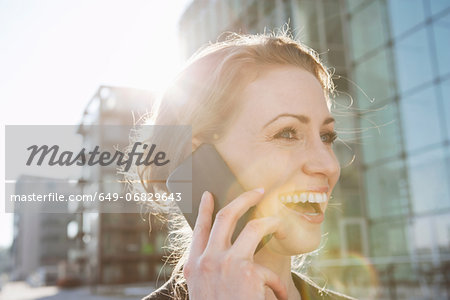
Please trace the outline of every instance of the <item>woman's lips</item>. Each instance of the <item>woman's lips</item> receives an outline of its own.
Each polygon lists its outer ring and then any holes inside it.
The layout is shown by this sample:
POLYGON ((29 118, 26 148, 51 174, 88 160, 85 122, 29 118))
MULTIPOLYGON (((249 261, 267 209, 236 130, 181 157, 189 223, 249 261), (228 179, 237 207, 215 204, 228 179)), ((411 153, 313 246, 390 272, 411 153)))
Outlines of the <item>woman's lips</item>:
POLYGON ((324 213, 320 209, 317 211, 312 212, 308 211, 303 211, 299 210, 294 207, 290 207, 286 205, 283 204, 282 207, 290 212, 294 213, 300 216, 306 220, 307 221, 314 224, 319 224, 323 222, 324 218, 324 213))

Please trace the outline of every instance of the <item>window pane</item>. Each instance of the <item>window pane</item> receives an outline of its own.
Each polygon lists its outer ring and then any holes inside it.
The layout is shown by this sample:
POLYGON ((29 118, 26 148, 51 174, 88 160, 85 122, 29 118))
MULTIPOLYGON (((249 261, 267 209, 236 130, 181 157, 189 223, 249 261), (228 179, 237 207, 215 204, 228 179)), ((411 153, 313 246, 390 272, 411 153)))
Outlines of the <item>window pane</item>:
MULTIPOLYGON (((315 7, 317 3, 313 0, 305 0, 293 3, 293 9, 292 13, 294 20, 294 28, 297 28, 299 33, 299 38, 310 46, 312 47, 312 44, 319 44, 319 27, 317 23, 319 19, 317 14, 319 10, 315 7)), ((273 0, 268 1, 273 2, 273 0)))
POLYGON ((433 248, 434 247, 438 248, 436 250, 443 254, 450 254, 450 213, 423 217, 415 219, 413 224, 414 232, 414 239, 416 251, 417 254, 432 254, 433 248))
POLYGON ((442 75, 450 73, 450 41, 449 36, 450 38, 450 13, 446 15, 446 16, 435 21, 433 25, 434 38, 436 47, 436 53, 437 57, 439 74, 442 75))
POLYGON ((325 25, 327 44, 342 44, 343 40, 342 32, 343 33, 341 21, 341 5, 339 1, 330 0, 323 1, 324 11, 325 25))
POLYGON ((342 48, 334 47, 336 48, 331 48, 329 52, 327 52, 328 59, 324 62, 328 65, 333 66, 336 70, 336 74, 338 75, 345 76, 344 72, 347 71, 345 65, 346 67, 346 57, 345 52, 346 50, 342 48))
POLYGON ((424 217, 422 218, 418 218, 414 220, 413 226, 414 236, 414 241, 417 255, 418 254, 431 254, 432 250, 432 226, 431 222, 433 217, 424 217))
POLYGON ((408 158, 408 168, 410 183, 410 191, 413 208, 416 213, 435 212, 445 208, 450 208, 450 199, 448 183, 449 183, 448 171, 446 167, 446 159, 449 160, 447 152, 447 159, 443 148, 422 154, 412 156, 408 158))
POLYGON ((369 211, 369 216, 373 219, 393 216, 404 215, 408 213, 408 201, 406 189, 406 183, 404 165, 402 161, 398 161, 374 166, 368 169, 365 178, 367 204, 369 211))
POLYGON ((432 73, 430 57, 430 50, 425 28, 420 30, 395 44, 395 54, 399 87, 402 92, 406 91, 419 85, 432 80, 432 73))
POLYGON ((346 232, 347 242, 346 240, 347 245, 347 249, 349 252, 358 253, 363 253, 362 242, 362 229, 360 224, 347 224, 345 228, 346 232))
POLYGON ((387 50, 383 50, 372 57, 359 64, 355 67, 354 76, 357 87, 355 87, 357 101, 360 108, 367 108, 373 105, 377 106, 378 102, 391 96, 395 93, 393 73, 388 57, 390 56, 387 50), (372 104, 370 99, 376 99, 372 104))
POLYGON ((361 130, 369 129, 362 134, 362 147, 365 163, 369 164, 379 160, 398 156, 400 153, 402 140, 399 125, 399 121, 397 117, 397 109, 395 103, 391 103, 378 110, 362 116, 360 122, 360 126, 361 130))
POLYGON ((390 15, 390 19, 392 27, 392 33, 394 37, 396 37, 420 23, 424 22, 425 19, 424 4, 422 0, 395 0, 393 1, 387 1, 390 15))
MULTIPOLYGON (((345 216, 352 217, 358 217, 362 215, 362 209, 363 211, 360 194, 356 191, 345 191, 345 193, 342 198, 343 198, 343 202, 342 200, 343 205, 342 209, 344 213, 345 216)), ((343 178, 344 181, 347 178, 343 178)))
POLYGON ((444 254, 450 254, 450 214, 447 214, 443 215, 438 216, 440 217, 435 218, 435 224, 436 228, 437 240, 439 252, 440 252, 444 254))
POLYGON ((401 108, 403 125, 407 150, 414 150, 431 144, 440 142, 443 138, 441 133, 439 113, 436 96, 435 85, 417 92, 401 99, 400 104, 401 108))
POLYGON ((446 9, 450 8, 450 1, 446 0, 428 0, 430 4, 432 14, 435 14, 440 12, 446 9))
POLYGON ((365 1, 357 0, 346 0, 347 5, 347 9, 349 12, 352 11, 357 7, 365 1))
POLYGON ((385 7, 381 1, 373 1, 366 7, 352 16, 350 23, 352 34, 352 43, 354 59, 356 60, 369 51, 384 44, 389 38, 386 26, 387 23, 386 18, 385 7))
POLYGON ((446 125, 448 137, 446 137, 450 139, 450 80, 446 80, 448 81, 441 82, 440 86, 442 95, 442 101, 445 119, 446 121, 446 125))
POLYGON ((388 223, 381 223, 375 224, 371 226, 370 235, 372 256, 397 256, 404 255, 408 254, 408 241, 406 233, 406 222, 390 222, 388 223))

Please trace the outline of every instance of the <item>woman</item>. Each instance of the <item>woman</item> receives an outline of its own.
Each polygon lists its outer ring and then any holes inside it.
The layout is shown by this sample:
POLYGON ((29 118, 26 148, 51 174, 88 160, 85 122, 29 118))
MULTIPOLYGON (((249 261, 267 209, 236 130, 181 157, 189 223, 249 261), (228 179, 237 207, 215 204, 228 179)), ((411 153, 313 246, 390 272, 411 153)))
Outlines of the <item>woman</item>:
MULTIPOLYGON (((203 143, 212 143, 247 191, 221 209, 213 222, 212 215, 214 203, 211 193, 205 191, 201 200, 198 217, 193 232, 182 218, 171 215, 169 220, 175 233, 172 239, 178 262, 170 279, 164 286, 144 299, 347 299, 347 297, 318 287, 310 280, 291 271, 291 258, 315 250, 319 245, 321 238, 321 226, 330 195, 339 177, 340 167, 331 147, 335 139, 334 120, 330 113, 331 101, 329 97, 334 88, 329 73, 312 50, 284 35, 277 36, 257 35, 242 36, 234 35, 225 41, 210 45, 196 54, 163 97, 159 107, 149 123, 161 125, 179 124, 192 125, 192 152, 203 143), (256 207, 257 217, 249 221, 233 244, 230 239, 237 221, 252 206, 256 207), (255 250, 263 237, 273 233, 273 238, 255 254, 255 250)), ((164 185, 144 184, 161 175, 156 169, 143 168, 138 173, 146 191, 158 192, 165 191, 164 185)), ((176 160, 181 162, 188 154, 174 148, 173 158, 178 153, 176 160)), ((173 213, 173 208, 153 207, 164 213, 173 213)), ((159 137, 152 137, 153 143, 159 137)))

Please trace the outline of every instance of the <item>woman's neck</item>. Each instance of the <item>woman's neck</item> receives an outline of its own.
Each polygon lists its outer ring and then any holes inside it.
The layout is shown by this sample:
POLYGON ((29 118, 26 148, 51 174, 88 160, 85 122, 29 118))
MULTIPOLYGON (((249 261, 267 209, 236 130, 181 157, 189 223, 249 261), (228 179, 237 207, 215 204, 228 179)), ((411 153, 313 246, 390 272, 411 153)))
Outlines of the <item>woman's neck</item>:
MULTIPOLYGON (((288 292, 288 300, 300 300, 301 298, 299 292, 296 287, 293 280, 291 272, 291 257, 289 256, 281 255, 271 250, 267 246, 263 248, 254 256, 254 262, 260 265, 269 269, 273 272, 278 275, 286 287, 288 292)), ((266 293, 266 300, 271 299, 276 299, 276 298, 271 290, 269 293, 266 293)))

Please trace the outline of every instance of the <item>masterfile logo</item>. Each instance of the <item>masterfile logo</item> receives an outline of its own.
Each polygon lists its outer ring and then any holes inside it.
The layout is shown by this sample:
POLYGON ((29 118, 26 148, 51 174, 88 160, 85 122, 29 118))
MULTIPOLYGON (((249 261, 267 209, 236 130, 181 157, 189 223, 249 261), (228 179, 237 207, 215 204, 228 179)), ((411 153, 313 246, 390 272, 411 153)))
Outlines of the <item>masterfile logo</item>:
POLYGON ((153 164, 157 166, 162 166, 168 163, 171 160, 166 159, 166 153, 163 151, 159 151, 154 154, 156 148, 155 144, 150 145, 139 142, 134 143, 130 152, 125 155, 124 152, 116 150, 114 153, 107 151, 100 152, 99 150, 100 146, 95 146, 93 150, 88 152, 86 148, 82 148, 77 154, 71 151, 64 151, 59 153, 60 147, 56 145, 51 146, 45 145, 40 146, 34 144, 26 149, 30 151, 30 155, 26 163, 27 167, 33 163, 36 156, 40 154, 36 160, 35 164, 41 166, 45 159, 48 158, 47 163, 50 166, 56 165, 63 166, 70 166, 75 164, 79 166, 93 166, 97 165, 104 166, 108 166, 115 163, 119 167, 125 164, 124 171, 128 171, 133 163, 137 166, 145 165, 146 166, 153 164), (141 151, 137 150, 142 147, 141 151), (134 161, 134 156, 137 159, 134 161))
POLYGON ((68 126, 42 125, 38 126, 22 125, 6 125, 5 130, 5 200, 5 212, 18 212, 22 211, 59 213, 76 212, 135 213, 141 212, 143 207, 151 201, 167 202, 174 201, 186 211, 190 211, 190 197, 185 197, 179 193, 173 193, 149 191, 136 192, 131 185, 141 185, 141 178, 132 183, 124 177, 124 173, 137 171, 147 167, 158 168, 159 175, 145 183, 164 185, 168 174, 176 167, 170 155, 175 152, 171 148, 179 150, 180 142, 183 153, 190 153, 191 145, 191 126, 116 126, 112 125, 68 126), (155 143, 151 138, 156 136, 160 138, 155 143))

